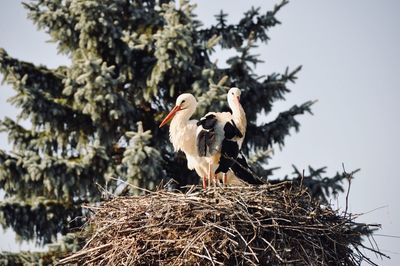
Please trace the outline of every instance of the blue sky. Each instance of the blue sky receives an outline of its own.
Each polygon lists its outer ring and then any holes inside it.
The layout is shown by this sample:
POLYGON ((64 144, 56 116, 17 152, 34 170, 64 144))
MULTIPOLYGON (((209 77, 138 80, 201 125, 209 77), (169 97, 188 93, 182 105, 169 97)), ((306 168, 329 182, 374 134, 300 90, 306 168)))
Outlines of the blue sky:
MULTIPOLYGON (((282 71, 288 66, 292 68, 303 65, 298 81, 290 86, 291 91, 286 101, 278 102, 272 112, 263 117, 263 121, 271 121, 280 112, 296 104, 300 104, 308 100, 318 100, 313 109, 315 116, 302 116, 300 133, 293 133, 282 150, 276 147, 271 166, 281 166, 282 170, 276 174, 290 173, 292 163, 301 169, 311 165, 315 167, 328 166, 328 174, 332 175, 337 171, 341 171, 343 162, 348 170, 362 168, 352 183, 350 198, 350 210, 354 213, 370 213, 360 216, 359 221, 383 224, 379 234, 400 236, 399 184, 398 174, 400 142, 400 104, 400 93, 398 82, 400 75, 400 18, 397 13, 400 8, 400 2, 395 0, 373 1, 356 0, 352 1, 337 0, 333 1, 307 0, 291 2, 280 11, 278 17, 283 23, 270 31, 271 40, 267 46, 258 47, 258 51, 265 62, 257 67, 257 74, 267 74, 282 71)), ((23 60, 52 67, 70 63, 68 58, 57 54, 56 44, 45 42, 50 39, 45 33, 39 32, 26 17, 26 13, 17 0, 3 0, 0 4, 0 46, 6 49, 9 54, 23 60)), ((229 21, 237 23, 243 12, 252 6, 261 7, 265 12, 277 1, 258 1, 197 0, 198 7, 195 11, 206 26, 215 21, 213 16, 222 9, 229 14, 229 21)), ((400 265, 400 239, 375 236, 380 248, 393 258, 389 261, 377 261, 381 265, 400 265)), ((5 100, 14 94, 10 86, 0 85, 0 120, 5 116, 15 117, 16 109, 10 106, 5 100)), ((0 250, 17 250, 21 247, 15 244, 14 236, 9 232, 1 236, 0 250)), ((10 149, 5 135, 0 133, 0 148, 10 149)), ((230 53, 218 53, 214 55, 222 65, 230 53)), ((344 208, 344 195, 340 195, 338 200, 332 202, 336 207, 344 208)), ((23 245, 26 250, 31 245, 23 245)))

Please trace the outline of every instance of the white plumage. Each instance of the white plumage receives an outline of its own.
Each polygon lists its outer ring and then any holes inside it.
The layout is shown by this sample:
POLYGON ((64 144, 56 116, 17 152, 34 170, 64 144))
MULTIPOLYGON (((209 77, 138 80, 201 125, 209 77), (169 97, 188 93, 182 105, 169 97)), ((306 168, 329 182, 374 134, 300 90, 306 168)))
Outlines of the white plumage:
POLYGON ((228 103, 233 113, 225 112, 210 112, 199 121, 190 119, 196 110, 197 102, 194 96, 188 93, 181 94, 177 99, 175 106, 160 124, 160 128, 172 120, 169 130, 170 139, 175 151, 182 151, 186 154, 188 169, 194 169, 199 176, 203 178, 203 187, 206 188, 206 177, 211 178, 222 164, 224 176, 223 180, 226 185, 228 180, 230 184, 239 184, 243 181, 254 184, 257 182, 240 166, 236 165, 232 168, 235 173, 228 171, 232 163, 228 161, 220 154, 232 156, 236 158, 242 145, 246 129, 246 117, 242 107, 239 102, 240 96, 240 90, 236 88, 232 88, 228 93, 228 103), (201 151, 199 138, 202 133, 205 138, 201 139, 205 145, 201 151), (228 150, 232 147, 236 148, 233 153, 228 150))
POLYGON ((188 93, 184 93, 177 98, 175 107, 171 111, 165 118, 160 125, 161 128, 163 126, 172 119, 169 131, 170 140, 173 145, 175 152, 180 150, 186 154, 188 168, 192 170, 194 169, 199 176, 203 178, 203 186, 205 186, 205 180, 208 170, 208 163, 206 158, 198 156, 195 138, 196 140, 197 120, 189 120, 195 111, 197 106, 197 102, 194 96, 188 93))
POLYGON ((224 173, 224 184, 226 181, 226 174, 229 169, 234 163, 234 161, 237 157, 242 145, 246 131, 247 122, 245 113, 240 103, 240 99, 241 91, 237 88, 231 88, 228 92, 227 96, 228 104, 232 112, 211 112, 205 115, 197 124, 199 126, 197 130, 196 145, 200 156, 206 157, 209 164, 208 174, 209 178, 221 172, 224 173))

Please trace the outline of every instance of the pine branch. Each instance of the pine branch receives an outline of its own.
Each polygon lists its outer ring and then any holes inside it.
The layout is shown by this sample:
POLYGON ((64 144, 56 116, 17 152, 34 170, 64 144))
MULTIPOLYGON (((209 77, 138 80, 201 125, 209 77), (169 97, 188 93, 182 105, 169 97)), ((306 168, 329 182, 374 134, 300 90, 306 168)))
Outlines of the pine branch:
POLYGON ((297 78, 296 74, 301 70, 301 66, 300 66, 289 73, 288 68, 287 68, 284 74, 272 73, 260 83, 259 80, 250 73, 246 75, 241 75, 238 73, 243 73, 243 69, 239 72, 233 70, 228 74, 233 77, 234 77, 232 83, 245 91, 242 97, 243 106, 250 121, 255 121, 257 118, 257 114, 262 112, 267 113, 271 111, 273 104, 276 100, 285 100, 285 94, 291 92, 287 86, 287 82, 294 82, 297 78), (252 104, 245 104, 250 103, 252 104))
POLYGON ((251 35, 255 42, 256 41, 266 42, 269 38, 266 32, 272 27, 273 27, 280 23, 275 17, 279 10, 289 2, 287 0, 283 0, 274 7, 272 11, 268 11, 265 15, 260 15, 259 8, 257 9, 253 8, 244 13, 244 18, 240 20, 238 24, 227 24, 226 21, 227 14, 224 14, 222 10, 217 16, 216 14, 217 24, 206 29, 201 30, 198 32, 201 39, 205 41, 209 39, 214 35, 221 36, 221 46, 224 48, 238 48, 242 46, 245 40, 248 40, 251 35))
POLYGON ((336 196, 340 193, 343 193, 344 191, 343 181, 351 177, 361 169, 358 169, 349 173, 344 172, 340 173, 338 172, 332 177, 325 176, 326 171, 326 167, 323 167, 315 169, 309 165, 308 170, 308 174, 304 174, 304 171, 301 171, 293 165, 294 170, 291 177, 286 176, 281 180, 274 180, 273 183, 278 183, 284 181, 291 181, 295 184, 304 186, 308 188, 312 197, 318 199, 325 204, 329 204, 329 200, 332 196, 336 196))
POLYGON ((17 93, 16 95, 9 99, 11 103, 22 109, 18 119, 29 119, 34 125, 34 127, 39 127, 46 123, 50 123, 53 129, 58 129, 60 132, 77 130, 83 124, 90 126, 91 122, 88 116, 75 111, 71 106, 67 104, 67 100, 63 98, 62 92, 63 90, 63 79, 65 75, 61 73, 66 71, 62 68, 53 71, 42 66, 38 67, 30 63, 28 63, 12 58, 2 49, 0 49, 0 70, 4 77, 4 81, 13 86, 17 93), (69 127, 65 127, 64 121, 71 121, 69 127))
POLYGON ((269 159, 271 159, 273 152, 273 150, 268 148, 269 149, 256 148, 255 150, 250 152, 248 162, 251 168, 255 173, 257 176, 261 177, 265 180, 268 180, 268 177, 272 175, 275 170, 279 169, 279 167, 270 168, 266 168, 267 163, 269 159))
POLYGON ((152 135, 150 130, 144 131, 142 122, 138 122, 138 127, 137 132, 127 132, 126 135, 129 139, 129 144, 123 153, 122 164, 120 168, 120 174, 122 179, 138 187, 153 189, 160 178, 162 170, 162 160, 160 152, 150 145, 152 135))
POLYGON ((6 198, 17 197, 22 200, 32 197, 45 197, 49 199, 66 200, 71 202, 76 198, 87 200, 95 201, 100 199, 101 193, 98 189, 97 184, 104 186, 105 182, 104 176, 107 171, 109 159, 102 148, 88 147, 84 155, 78 156, 70 155, 67 159, 62 159, 46 156, 42 156, 34 151, 29 150, 22 153, 17 153, 10 155, 0 150, 0 182, 0 187, 4 189, 6 198))
POLYGON ((3 80, 11 85, 15 88, 21 87, 21 80, 24 79, 23 84, 25 88, 30 88, 30 90, 49 94, 50 97, 60 97, 62 93, 62 81, 65 76, 66 67, 61 67, 55 70, 51 70, 43 66, 35 66, 34 64, 18 60, 9 56, 4 49, 0 48, 0 71, 4 76, 3 80))
POLYGON ((0 201, 0 211, 2 214, 0 222, 3 227, 11 227, 22 240, 30 240, 35 238, 38 245, 50 243, 54 240, 54 236, 60 233, 65 234, 68 230, 82 226, 85 220, 81 208, 66 202, 54 201, 36 198, 31 201, 0 201))
POLYGON ((0 264, 6 266, 13 266, 36 265, 55 265, 59 259, 67 254, 67 252, 33 252, 29 251, 15 252, 10 252, 2 251, 0 254, 0 264))
POLYGON ((277 118, 273 121, 260 126, 257 126, 253 124, 248 124, 248 135, 252 135, 252 138, 247 138, 247 143, 249 143, 250 147, 255 147, 259 146, 266 147, 272 147, 272 145, 276 143, 280 145, 280 146, 284 146, 284 141, 286 136, 290 135, 290 130, 292 129, 299 130, 300 124, 295 117, 301 114, 308 113, 312 114, 311 107, 315 102, 309 101, 304 103, 300 106, 295 105, 287 111, 280 113, 277 118))

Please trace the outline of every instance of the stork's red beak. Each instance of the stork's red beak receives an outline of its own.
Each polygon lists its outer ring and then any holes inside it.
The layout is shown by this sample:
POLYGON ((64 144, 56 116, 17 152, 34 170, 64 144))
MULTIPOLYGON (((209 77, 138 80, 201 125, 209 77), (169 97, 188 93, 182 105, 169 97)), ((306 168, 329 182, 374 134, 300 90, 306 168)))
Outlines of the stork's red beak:
POLYGON ((178 105, 174 107, 170 112, 164 119, 161 123, 159 127, 160 128, 164 126, 166 124, 174 117, 177 112, 181 110, 181 106, 179 105, 178 105))
POLYGON ((240 106, 240 96, 236 96, 236 104, 239 109, 240 106))

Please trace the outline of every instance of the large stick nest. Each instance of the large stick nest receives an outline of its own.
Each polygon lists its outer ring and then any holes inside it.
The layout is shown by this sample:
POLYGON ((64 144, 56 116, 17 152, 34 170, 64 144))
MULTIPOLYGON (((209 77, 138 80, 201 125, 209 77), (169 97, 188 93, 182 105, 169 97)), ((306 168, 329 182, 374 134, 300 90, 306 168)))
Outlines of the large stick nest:
POLYGON ((76 253, 60 261, 61 264, 74 263, 81 265, 275 265, 280 264, 303 265, 359 265, 363 260, 372 263, 360 250, 362 232, 371 229, 371 225, 355 223, 351 215, 340 214, 329 207, 321 205, 310 197, 306 189, 292 186, 289 182, 273 185, 266 185, 258 187, 238 187, 212 188, 206 191, 192 189, 186 193, 165 191, 149 192, 142 196, 118 197, 98 207, 88 207, 95 212, 88 225, 91 232, 85 247, 76 253))

